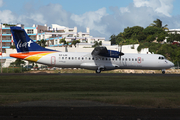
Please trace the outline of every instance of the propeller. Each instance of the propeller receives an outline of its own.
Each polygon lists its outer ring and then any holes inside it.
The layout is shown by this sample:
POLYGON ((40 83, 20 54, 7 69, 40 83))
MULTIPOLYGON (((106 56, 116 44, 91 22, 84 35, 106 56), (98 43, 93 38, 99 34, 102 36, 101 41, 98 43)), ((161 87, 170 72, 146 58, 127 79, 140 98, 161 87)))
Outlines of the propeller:
POLYGON ((121 53, 122 49, 122 44, 120 49, 118 44, 118 49, 120 61, 121 61, 121 56, 125 55, 124 54, 122 51, 121 53))

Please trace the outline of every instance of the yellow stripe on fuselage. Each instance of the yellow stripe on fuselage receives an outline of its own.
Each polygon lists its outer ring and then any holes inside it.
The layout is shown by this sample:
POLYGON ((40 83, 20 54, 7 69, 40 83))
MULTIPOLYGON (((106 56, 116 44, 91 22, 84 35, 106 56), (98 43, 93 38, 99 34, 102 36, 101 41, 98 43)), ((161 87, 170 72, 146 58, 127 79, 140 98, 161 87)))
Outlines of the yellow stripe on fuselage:
POLYGON ((48 52, 46 53, 42 53, 33 55, 26 58, 25 59, 29 61, 37 62, 38 60, 44 56, 55 52, 48 52))

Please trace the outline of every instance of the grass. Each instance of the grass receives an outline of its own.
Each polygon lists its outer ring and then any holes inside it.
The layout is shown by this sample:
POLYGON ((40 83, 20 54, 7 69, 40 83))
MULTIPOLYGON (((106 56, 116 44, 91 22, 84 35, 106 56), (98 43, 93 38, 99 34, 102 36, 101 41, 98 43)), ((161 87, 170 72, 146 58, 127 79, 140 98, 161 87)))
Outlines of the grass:
POLYGON ((173 77, 167 76, 127 76, 129 75, 121 76, 79 76, 43 75, 38 75, 24 76, 13 75, 11 76, 0 76, 0 105, 5 105, 20 102, 26 101, 49 100, 89 100, 120 105, 128 105, 138 107, 166 108, 176 108, 180 107, 180 78, 177 76, 173 77))

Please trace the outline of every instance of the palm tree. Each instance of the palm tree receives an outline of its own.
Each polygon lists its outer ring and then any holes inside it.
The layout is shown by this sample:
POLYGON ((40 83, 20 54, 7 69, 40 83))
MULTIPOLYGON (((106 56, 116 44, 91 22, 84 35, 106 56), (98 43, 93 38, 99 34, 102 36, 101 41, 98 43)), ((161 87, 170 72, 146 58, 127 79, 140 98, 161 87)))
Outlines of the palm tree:
POLYGON ((81 42, 79 41, 81 40, 74 40, 72 43, 76 48, 76 44, 81 42))
POLYGON ((99 41, 95 41, 93 46, 91 47, 98 47, 102 45, 102 41, 97 42, 99 41))
POLYGON ((64 46, 65 44, 65 46, 69 44, 70 43, 66 41, 65 38, 62 38, 59 42, 59 43, 63 43, 64 46))
POLYGON ((167 25, 168 27, 167 23, 165 26, 162 26, 162 21, 159 19, 155 20, 154 19, 153 23, 150 24, 150 26, 161 28, 164 30, 166 30, 167 29, 168 31, 167 25))
POLYGON ((59 43, 63 43, 63 44, 65 47, 65 52, 68 52, 67 47, 69 44, 69 42, 66 42, 65 38, 62 38, 59 42, 59 43))
POLYGON ((37 41, 37 45, 38 44, 43 47, 47 46, 46 45, 46 42, 48 42, 44 39, 39 40, 41 41, 37 41))

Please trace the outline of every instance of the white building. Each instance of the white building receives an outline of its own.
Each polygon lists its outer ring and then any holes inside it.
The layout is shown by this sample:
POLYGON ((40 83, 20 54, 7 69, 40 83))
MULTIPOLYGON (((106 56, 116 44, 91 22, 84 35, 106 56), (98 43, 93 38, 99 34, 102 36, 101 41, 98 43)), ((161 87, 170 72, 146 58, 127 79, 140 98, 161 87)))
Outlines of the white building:
POLYGON ((176 34, 174 33, 180 34, 180 29, 169 29, 168 32, 170 34, 176 34))

